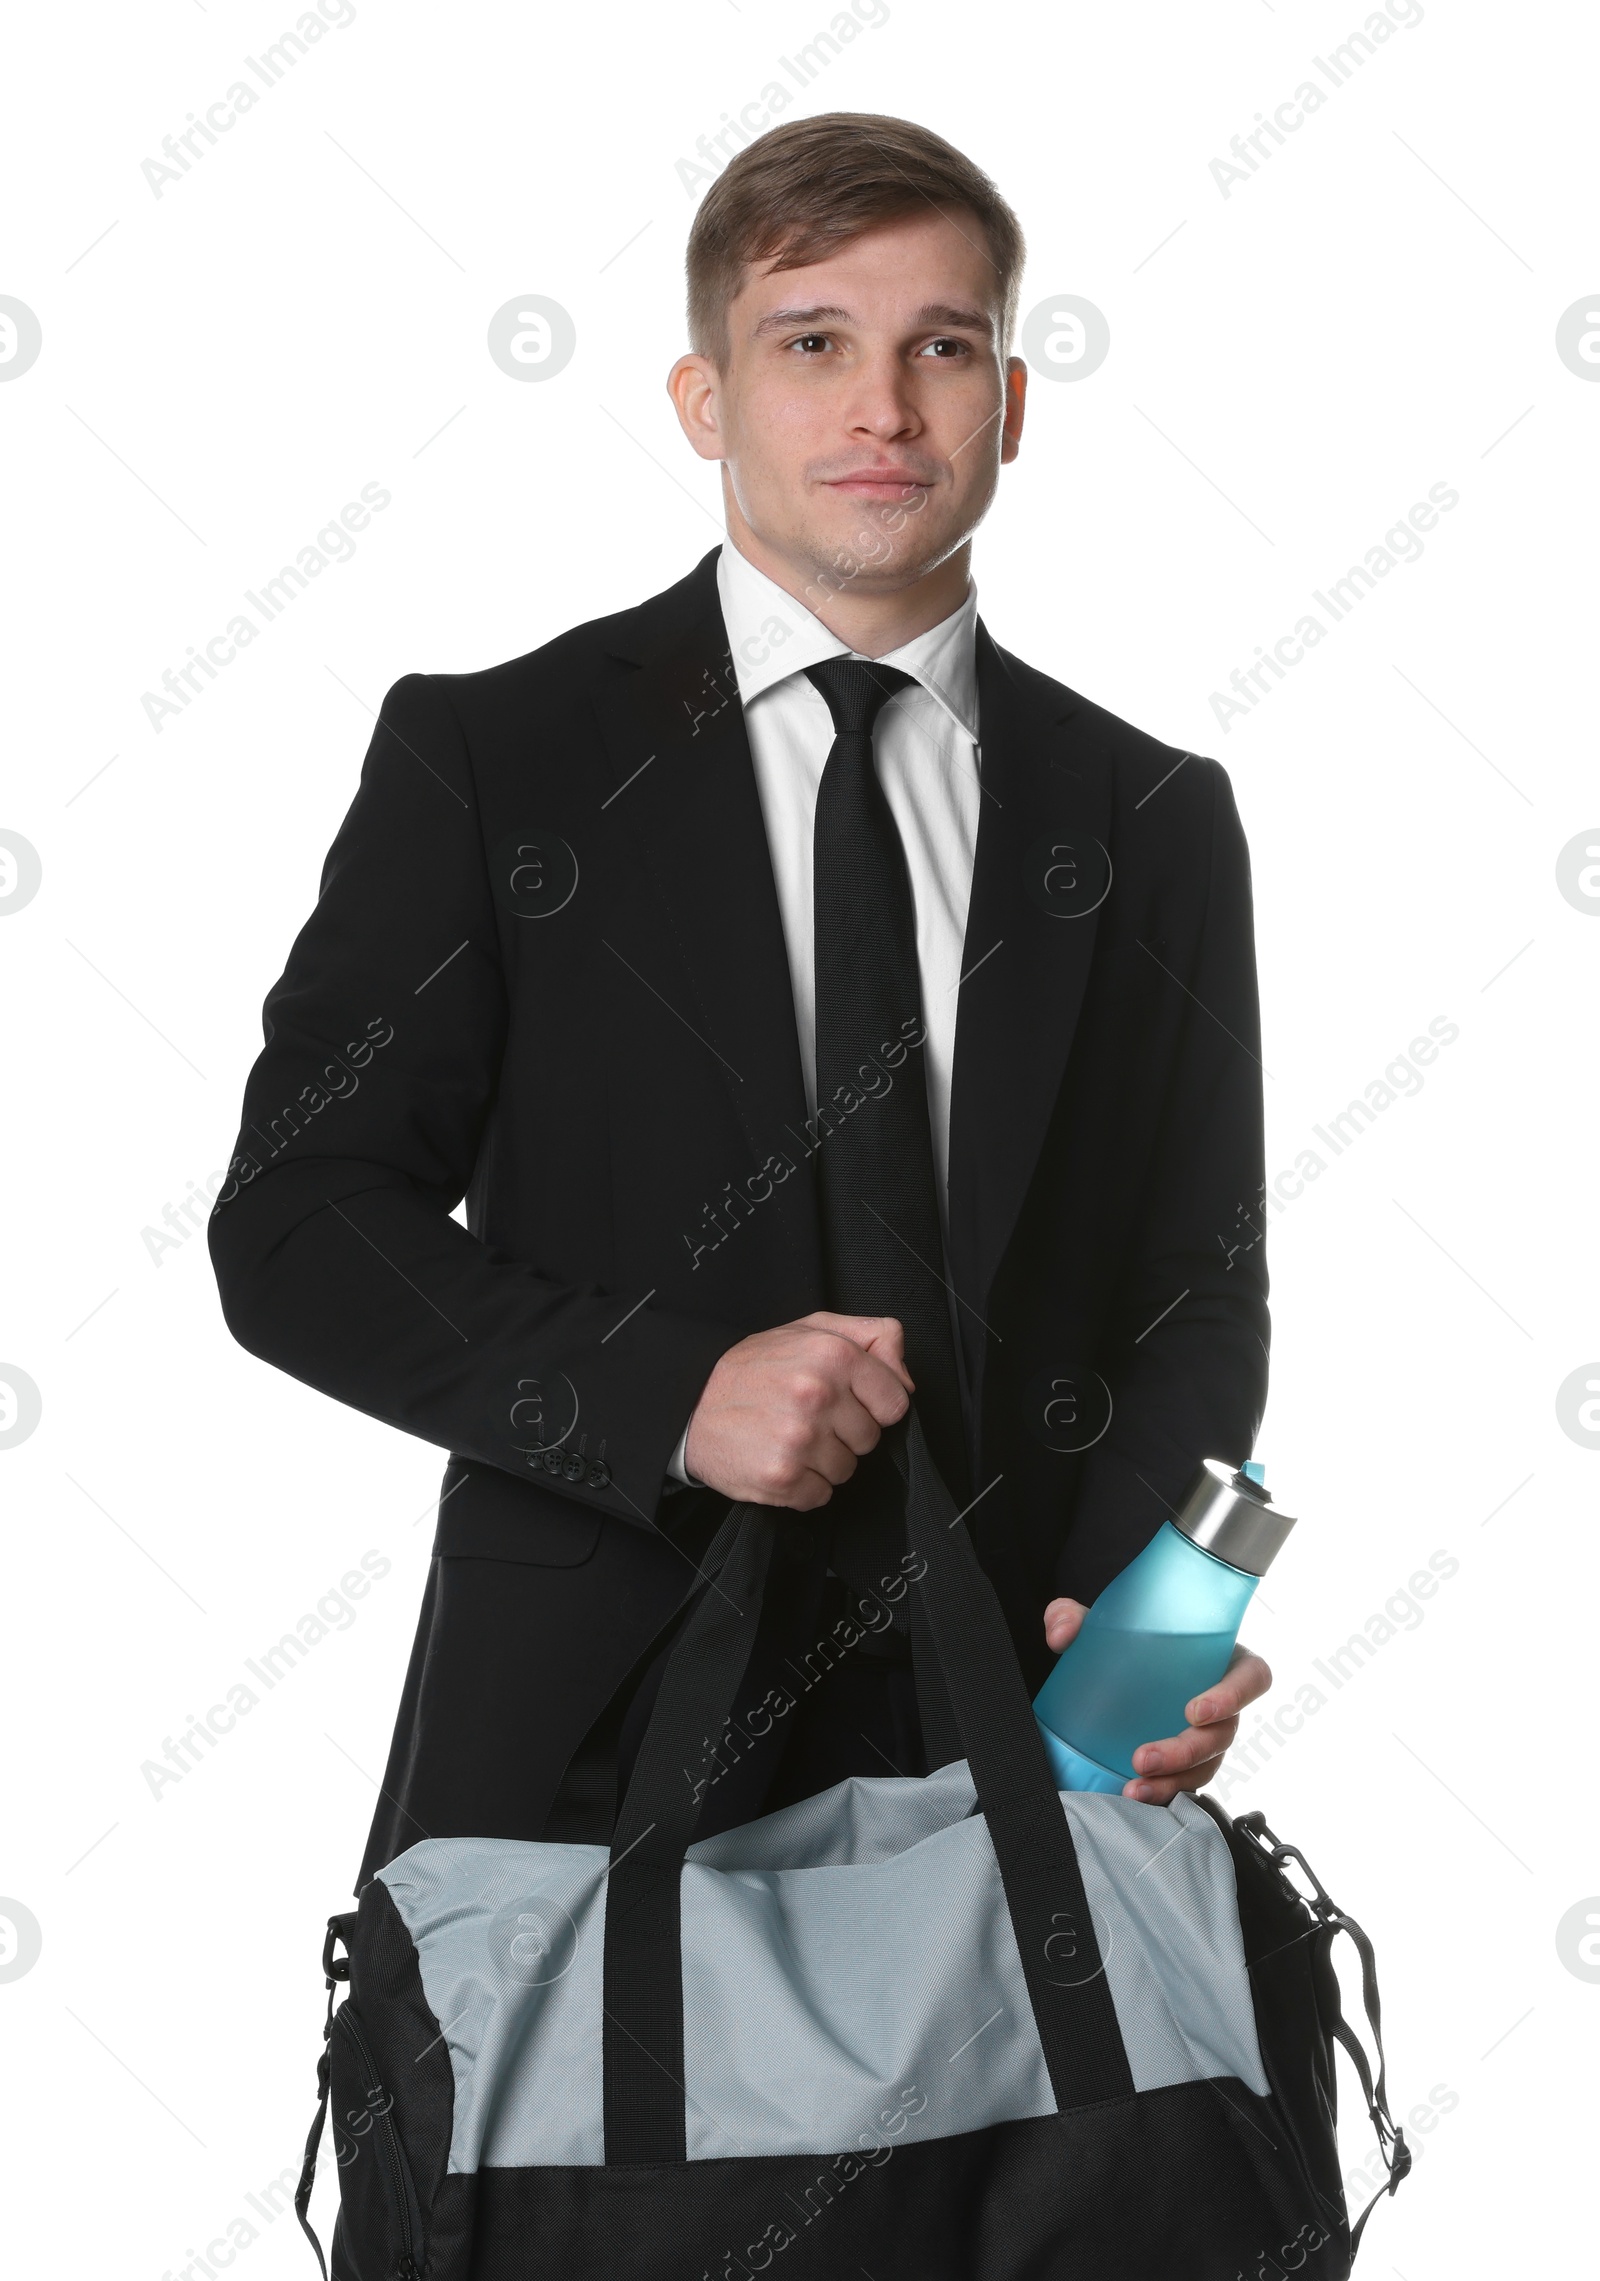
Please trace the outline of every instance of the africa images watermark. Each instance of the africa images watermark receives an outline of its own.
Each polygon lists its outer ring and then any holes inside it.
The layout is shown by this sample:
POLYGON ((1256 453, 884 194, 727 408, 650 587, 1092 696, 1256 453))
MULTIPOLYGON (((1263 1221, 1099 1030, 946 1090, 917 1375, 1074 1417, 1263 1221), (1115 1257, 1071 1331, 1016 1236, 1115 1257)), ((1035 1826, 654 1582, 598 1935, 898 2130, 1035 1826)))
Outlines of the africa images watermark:
POLYGON ((1426 501, 1418 501, 1367 550, 1362 563, 1351 565, 1341 577, 1330 581, 1327 589, 1312 589, 1312 597, 1326 614, 1327 621, 1308 611, 1268 649, 1256 646, 1256 662, 1229 675, 1233 696, 1213 690, 1209 703, 1223 735, 1230 734, 1235 719, 1246 719, 1272 689, 1366 599, 1399 564, 1417 562, 1425 550, 1422 537, 1459 504, 1460 493, 1442 480, 1431 485, 1426 501))
POLYGON ((926 1573, 926 1560, 921 1554, 904 1553, 897 1569, 880 1579, 873 1594, 852 1595, 852 1611, 838 1617, 826 1635, 802 1653, 800 1662, 784 1658, 799 1683, 798 1696, 779 1684, 769 1688, 760 1703, 737 1719, 732 1712, 725 1715, 718 1735, 702 1737, 697 1764, 682 1770, 697 1802, 790 1711, 846 1655, 860 1646, 868 1636, 880 1636, 893 1626, 893 1608, 926 1573))
MULTIPOLYGON (((359 1565, 343 1573, 337 1586, 327 1589, 289 1632, 255 1658, 245 1657, 245 1667, 264 1694, 271 1691, 333 1631, 346 1631, 356 1620, 356 1603, 392 1569, 389 1557, 373 1547, 360 1557, 359 1565)), ((147 1758, 139 1768, 156 1803, 161 1803, 165 1789, 180 1782, 263 1699, 245 1679, 228 1687, 225 1701, 214 1703, 202 1717, 190 1713, 179 1737, 164 1736, 162 1759, 147 1758)))
POLYGON ((1255 129, 1233 136, 1230 145, 1231 159, 1211 159, 1208 169, 1225 201, 1235 188, 1249 181, 1301 127, 1330 101, 1331 95, 1349 84, 1367 60, 1394 37, 1397 27, 1412 31, 1423 22, 1423 10, 1416 0, 1386 0, 1385 8, 1368 16, 1364 28, 1351 31, 1327 56, 1313 55, 1312 63, 1322 80, 1308 78, 1274 109, 1271 119, 1258 110, 1255 129))
MULTIPOLYGON (((800 1144, 802 1162, 816 1154, 827 1137, 870 1101, 883 1098, 894 1086, 894 1073, 903 1067, 910 1052, 926 1044, 926 1028, 919 1014, 902 1020, 898 1035, 878 1045, 876 1056, 865 1056, 856 1069, 854 1082, 838 1084, 830 1101, 819 1102, 816 1111, 805 1121, 804 1138, 785 1127, 800 1144)), ((702 1255, 719 1248, 798 1169, 791 1157, 775 1151, 736 1188, 731 1180, 723 1183, 724 1195, 702 1206, 701 1226, 694 1235, 683 1233, 692 1271, 699 1268, 702 1255)))
POLYGON ((838 11, 827 28, 818 29, 793 57, 779 55, 772 78, 734 116, 724 110, 721 127, 699 137, 695 147, 701 161, 679 158, 674 169, 687 195, 694 196, 700 188, 710 184, 735 155, 769 127, 797 98, 784 83, 785 75, 797 91, 805 92, 833 60, 866 29, 881 29, 891 14, 885 0, 851 0, 851 7, 838 11), (737 147, 729 149, 730 137, 737 147))
POLYGON ((1403 1632, 1415 1632, 1425 1619, 1425 1604, 1459 1571, 1460 1562, 1450 1550, 1441 1547, 1410 1575, 1405 1586, 1396 1588, 1358 1630, 1311 1662, 1318 1679, 1305 1679, 1275 1711, 1258 1713, 1249 1734, 1239 1734, 1208 1792, 1220 1805, 1258 1774, 1266 1762, 1387 1646, 1403 1632))
POLYGON ((354 537, 391 503, 392 494, 375 481, 364 484, 357 500, 348 502, 298 553, 294 564, 286 564, 257 591, 245 589, 245 597, 262 621, 259 627, 251 616, 241 611, 205 643, 203 652, 190 644, 185 664, 165 669, 161 678, 166 695, 146 690, 140 700, 153 732, 160 735, 168 718, 178 718, 210 682, 302 594, 310 581, 332 564, 349 561, 357 551, 354 537))
MULTIPOLYGON (((288 1103, 268 1121, 266 1133, 253 1120, 247 1129, 261 1141, 269 1160, 284 1152, 326 1107, 353 1094, 361 1084, 357 1071, 366 1067, 375 1053, 392 1041, 396 1031, 381 1015, 368 1021, 364 1039, 346 1044, 342 1056, 332 1055, 321 1072, 321 1082, 303 1085, 295 1102, 288 1103)), ((243 1150, 230 1161, 227 1180, 215 1197, 214 1212, 219 1212, 266 1168, 251 1151, 243 1150)))
POLYGON ((161 158, 142 160, 141 172, 157 201, 178 182, 277 85, 330 29, 347 29, 356 20, 352 0, 319 0, 316 8, 301 15, 294 29, 286 30, 257 57, 247 54, 242 60, 258 85, 246 79, 235 80, 206 110, 203 118, 192 111, 187 114, 188 126, 164 137, 161 158))
POLYGON ((300 2164, 284 2168, 275 2178, 263 2184, 259 2192, 247 2191, 243 2198, 263 2223, 257 2226, 243 2212, 226 2222, 226 2232, 206 2242, 204 2253, 190 2246, 185 2253, 189 2261, 180 2270, 169 2265, 161 2281, 214 2281, 221 2270, 233 2264, 239 2251, 253 2245, 280 2216, 292 2216, 295 2192, 300 2176, 300 2164))
POLYGON ((1262 1240, 1271 1218, 1295 1201, 1397 1101, 1419 1094, 1426 1082, 1422 1074, 1461 1035, 1459 1025, 1442 1014, 1429 1021, 1426 1034, 1417 1035, 1343 1109, 1312 1125, 1311 1132, 1328 1152, 1326 1157, 1308 1143, 1300 1149, 1293 1164, 1282 1168, 1238 1206, 1234 1229, 1216 1236, 1230 1270, 1237 1256, 1254 1248, 1262 1240))
MULTIPOLYGON (((896 2141, 909 2119, 927 2110, 928 2098, 914 2082, 899 2088, 895 2105, 881 2108, 874 2124, 856 2134, 860 2154, 847 2150, 824 2162, 812 2185, 803 2187, 799 2196, 786 2192, 783 2197, 797 2213, 800 2227, 808 2227, 826 2215, 842 2192, 870 2170, 880 2170, 894 2154, 896 2141)), ((727 2247, 704 2267, 699 2281, 751 2281, 771 2266, 776 2255, 803 2237, 785 2214, 767 2225, 757 2240, 748 2243, 742 2255, 727 2247)))
POLYGON ((153 1266, 159 1270, 167 1252, 180 1249, 197 1233, 203 1233, 216 1194, 229 1177, 225 1171, 215 1170, 207 1175, 205 1187, 190 1179, 185 1197, 177 1206, 167 1199, 161 1215, 163 1226, 145 1225, 140 1231, 140 1238, 153 1266))

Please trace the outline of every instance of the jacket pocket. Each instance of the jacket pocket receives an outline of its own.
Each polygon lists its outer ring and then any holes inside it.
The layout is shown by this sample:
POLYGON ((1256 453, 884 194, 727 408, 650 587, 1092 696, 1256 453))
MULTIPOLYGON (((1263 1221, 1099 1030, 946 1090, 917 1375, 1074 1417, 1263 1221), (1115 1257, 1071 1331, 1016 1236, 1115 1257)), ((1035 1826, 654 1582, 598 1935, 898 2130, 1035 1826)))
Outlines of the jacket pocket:
POLYGON ((602 1515, 575 1495, 563 1495, 478 1462, 452 1457, 444 1477, 433 1550, 436 1555, 508 1560, 549 1567, 581 1566, 592 1555, 601 1532, 602 1515))
POLYGON ((347 2281, 421 2281, 427 2271, 418 2198, 394 2113, 393 2093, 382 2083, 350 1999, 333 2016, 331 2035, 330 2115, 340 2179, 339 2250, 347 2281))

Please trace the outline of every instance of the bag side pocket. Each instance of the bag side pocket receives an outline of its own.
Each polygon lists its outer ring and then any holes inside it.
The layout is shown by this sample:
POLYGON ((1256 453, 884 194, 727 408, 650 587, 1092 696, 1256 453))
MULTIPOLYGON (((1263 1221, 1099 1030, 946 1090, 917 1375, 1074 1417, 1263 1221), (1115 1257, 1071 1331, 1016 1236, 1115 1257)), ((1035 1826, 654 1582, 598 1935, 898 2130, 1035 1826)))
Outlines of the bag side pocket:
POLYGON ((330 2123, 340 2182, 340 2214, 333 2245, 334 2281, 420 2281, 426 2270, 420 2209, 411 2170, 393 2113, 393 2094, 382 2081, 352 2001, 347 2000, 333 2015, 330 2043, 330 2123))

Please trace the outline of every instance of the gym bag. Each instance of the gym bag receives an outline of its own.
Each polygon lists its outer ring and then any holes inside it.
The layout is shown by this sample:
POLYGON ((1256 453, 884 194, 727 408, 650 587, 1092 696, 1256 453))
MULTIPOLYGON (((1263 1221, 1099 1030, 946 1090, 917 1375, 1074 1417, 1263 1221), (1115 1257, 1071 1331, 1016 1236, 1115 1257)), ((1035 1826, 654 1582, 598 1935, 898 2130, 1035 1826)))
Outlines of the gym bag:
POLYGON ((1387 2109, 1373 1952, 1362 1934, 1264 1824, 1180 1794, 1169 1807, 1055 1790, 1002 1612, 914 1420, 892 1442, 905 1496, 916 1655, 935 1669, 963 1752, 923 1779, 855 1778, 741 1828, 693 1841, 706 1775, 744 1674, 775 1533, 793 1517, 751 1505, 732 1509, 703 1562, 706 1578, 669 1658, 609 1846, 466 1838, 422 1840, 381 1870, 327 1930, 328 2020, 297 2211, 327 2275, 308 2213, 325 2113, 331 2113, 341 2201, 331 2247, 333 2281, 856 2281, 1282 2281, 1345 2281, 1366 2214, 1350 2229, 1335 2138, 1335 2043, 1353 2059, 1395 2190, 1411 2159, 1387 2109), (1378 2074, 1342 2014, 1330 1947, 1343 1930, 1359 1949, 1378 2074))

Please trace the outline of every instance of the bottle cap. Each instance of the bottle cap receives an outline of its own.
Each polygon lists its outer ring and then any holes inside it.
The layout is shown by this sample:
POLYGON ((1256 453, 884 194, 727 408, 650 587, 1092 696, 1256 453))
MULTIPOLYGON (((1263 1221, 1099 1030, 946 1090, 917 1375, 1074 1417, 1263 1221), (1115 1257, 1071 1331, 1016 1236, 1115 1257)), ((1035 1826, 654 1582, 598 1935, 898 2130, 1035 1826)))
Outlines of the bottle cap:
POLYGON ((1296 1521, 1273 1508, 1266 1487, 1242 1468, 1236 1470, 1222 1460, 1207 1458, 1193 1478, 1173 1519, 1175 1525, 1202 1549, 1235 1568, 1258 1577, 1264 1575, 1296 1521))

